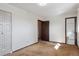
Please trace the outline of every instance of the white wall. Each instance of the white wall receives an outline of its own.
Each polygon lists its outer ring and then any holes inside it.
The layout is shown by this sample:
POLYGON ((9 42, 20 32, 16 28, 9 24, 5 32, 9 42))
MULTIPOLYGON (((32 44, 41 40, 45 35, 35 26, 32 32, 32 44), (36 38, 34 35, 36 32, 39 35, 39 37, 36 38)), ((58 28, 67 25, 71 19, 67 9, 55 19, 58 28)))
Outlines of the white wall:
POLYGON ((75 11, 71 12, 69 12, 59 15, 55 16, 51 18, 50 19, 50 41, 58 42, 65 43, 65 18, 68 17, 72 17, 77 16, 77 12, 75 11))
POLYGON ((78 33, 77 34, 77 39, 78 45, 79 47, 79 9, 78 7, 77 14, 77 29, 78 33))
POLYGON ((37 18, 34 14, 30 13, 27 11, 25 11, 16 7, 12 6, 8 4, 0 4, 0 9, 3 10, 7 11, 12 13, 12 50, 15 51, 16 50, 24 47, 37 42, 37 18))

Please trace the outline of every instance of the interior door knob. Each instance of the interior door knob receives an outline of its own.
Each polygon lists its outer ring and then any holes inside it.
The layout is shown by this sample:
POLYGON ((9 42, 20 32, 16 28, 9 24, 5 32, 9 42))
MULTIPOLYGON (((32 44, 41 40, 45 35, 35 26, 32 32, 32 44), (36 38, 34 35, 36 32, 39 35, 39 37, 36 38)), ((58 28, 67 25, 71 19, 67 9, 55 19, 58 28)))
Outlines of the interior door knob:
POLYGON ((0 33, 3 35, 3 32, 0 33))

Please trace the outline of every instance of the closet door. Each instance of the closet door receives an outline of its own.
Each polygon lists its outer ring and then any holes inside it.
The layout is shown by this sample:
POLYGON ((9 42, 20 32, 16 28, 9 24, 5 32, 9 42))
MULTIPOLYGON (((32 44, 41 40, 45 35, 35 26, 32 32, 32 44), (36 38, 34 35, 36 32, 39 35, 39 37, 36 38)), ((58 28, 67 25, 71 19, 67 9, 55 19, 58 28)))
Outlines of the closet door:
POLYGON ((0 55, 3 55, 3 40, 4 38, 3 35, 4 37, 3 32, 3 15, 1 11, 0 12, 0 55))
POLYGON ((12 45, 11 40, 11 13, 4 11, 0 11, 0 18, 1 16, 0 21, 1 19, 0 24, 1 24, 0 27, 0 44, 1 42, 0 47, 1 47, 0 54, 3 55, 7 54, 7 53, 11 52, 12 47, 11 49, 12 45))

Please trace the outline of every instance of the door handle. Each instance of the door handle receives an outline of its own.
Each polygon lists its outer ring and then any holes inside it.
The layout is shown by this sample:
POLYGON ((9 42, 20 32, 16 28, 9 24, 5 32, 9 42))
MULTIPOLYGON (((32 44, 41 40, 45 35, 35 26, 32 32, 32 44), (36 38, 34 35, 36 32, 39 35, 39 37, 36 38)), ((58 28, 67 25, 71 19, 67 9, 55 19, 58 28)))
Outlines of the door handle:
POLYGON ((3 35, 3 32, 0 33, 3 35))

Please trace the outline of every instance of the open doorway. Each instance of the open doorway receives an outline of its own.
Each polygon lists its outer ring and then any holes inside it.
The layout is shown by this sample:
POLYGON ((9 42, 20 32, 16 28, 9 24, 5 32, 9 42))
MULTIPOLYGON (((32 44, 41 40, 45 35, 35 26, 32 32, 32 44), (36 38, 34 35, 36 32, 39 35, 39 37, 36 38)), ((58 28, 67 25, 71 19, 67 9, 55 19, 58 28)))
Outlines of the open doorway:
POLYGON ((49 41, 49 21, 42 21, 38 20, 38 41, 42 40, 45 41, 49 41))
POLYGON ((77 26, 77 17, 67 17, 69 18, 65 18, 65 43, 67 44, 76 45, 77 47, 77 28, 76 30, 77 26))

